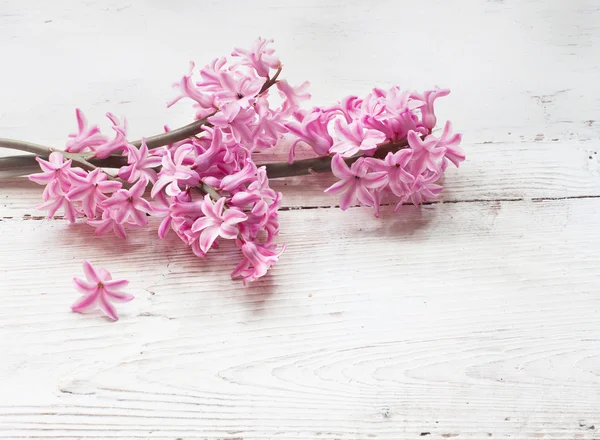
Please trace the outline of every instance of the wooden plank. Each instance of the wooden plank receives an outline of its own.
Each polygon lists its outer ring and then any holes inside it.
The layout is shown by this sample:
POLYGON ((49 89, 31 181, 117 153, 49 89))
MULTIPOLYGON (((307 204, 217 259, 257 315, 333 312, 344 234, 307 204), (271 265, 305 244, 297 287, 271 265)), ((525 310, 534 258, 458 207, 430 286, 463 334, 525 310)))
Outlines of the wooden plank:
POLYGON ((0 438, 110 438, 305 439, 524 438, 595 438, 600 405, 598 296, 600 255, 599 199, 553 201, 479 202, 407 207, 400 217, 385 211, 382 219, 374 219, 368 211, 320 209, 282 212, 282 240, 289 248, 270 275, 248 288, 230 282, 228 274, 238 254, 229 246, 202 262, 172 239, 159 242, 150 231, 132 235, 127 241, 94 238, 87 228, 51 221, 2 220, 0 338, 0 382, 4 398, 0 412, 0 438), (79 273, 83 257, 109 269, 116 276, 129 278, 136 300, 120 308, 121 320, 111 325, 100 317, 71 314, 67 307, 76 297, 70 278, 79 273))

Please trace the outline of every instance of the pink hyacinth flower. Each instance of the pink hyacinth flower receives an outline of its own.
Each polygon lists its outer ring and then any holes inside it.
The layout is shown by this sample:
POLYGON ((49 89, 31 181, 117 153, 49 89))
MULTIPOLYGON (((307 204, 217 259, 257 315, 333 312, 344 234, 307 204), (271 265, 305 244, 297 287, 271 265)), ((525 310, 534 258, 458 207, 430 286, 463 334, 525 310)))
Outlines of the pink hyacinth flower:
POLYGON ((439 139, 432 135, 427 136, 423 139, 414 131, 410 131, 407 137, 408 143, 412 152, 412 157, 407 169, 413 176, 417 176, 427 170, 434 172, 440 171, 442 158, 446 152, 446 148, 439 146, 439 139))
MULTIPOLYGON (((431 200, 438 198, 444 188, 440 185, 435 183, 440 177, 440 172, 431 173, 433 172, 427 172, 427 173, 416 176, 411 184, 408 185, 408 193, 407 197, 415 206, 431 200)), ((394 212, 397 212, 403 202, 400 202, 395 208, 394 212)))
POLYGON ((439 140, 438 145, 447 149, 444 156, 443 169, 447 168, 447 161, 452 162, 457 168, 461 162, 465 160, 466 156, 462 149, 459 146, 462 140, 462 135, 459 133, 452 133, 452 125, 450 121, 447 121, 444 127, 443 132, 439 140))
POLYGON ((385 134, 380 131, 372 129, 368 129, 359 121, 355 121, 348 124, 343 124, 341 120, 337 119, 334 124, 335 129, 339 139, 334 144, 330 149, 330 153, 338 153, 345 157, 351 157, 360 151, 364 151, 368 154, 373 152, 380 143, 384 142, 386 138, 385 134))
POLYGON ((311 98, 311 94, 306 91, 311 84, 307 81, 296 87, 291 86, 286 80, 277 81, 277 86, 280 96, 284 100, 282 109, 285 113, 298 107, 300 103, 311 98))
POLYGON ((251 49, 247 50, 248 49, 235 48, 231 54, 234 57, 239 57, 240 59, 239 64, 248 66, 255 69, 258 75, 265 78, 269 77, 269 73, 270 69, 276 69, 280 64, 279 59, 274 55, 275 49, 266 47, 275 40, 271 39, 264 39, 259 37, 253 45, 251 49))
POLYGON ((88 218, 92 219, 96 217, 97 204, 108 198, 104 193, 111 193, 120 189, 122 185, 117 181, 107 180, 107 175, 99 167, 85 176, 72 175, 71 180, 72 185, 66 197, 71 201, 82 201, 82 205, 83 211, 88 218))
POLYGON ((77 215, 77 211, 70 200, 68 199, 66 193, 61 188, 59 180, 54 180, 49 183, 44 192, 45 194, 45 201, 42 203, 37 205, 35 209, 42 210, 48 210, 48 218, 53 218, 59 208, 63 208, 65 218, 71 223, 74 223, 77 215))
POLYGON ((411 94, 411 98, 422 101, 426 104, 421 107, 422 119, 423 125, 430 131, 435 127, 437 120, 434 110, 434 103, 436 99, 442 97, 446 96, 450 93, 450 89, 441 89, 436 86, 433 90, 427 91, 422 95, 420 94, 411 94))
POLYGON ((103 144, 108 141, 108 138, 100 133, 99 126, 95 125, 88 127, 87 120, 84 114, 80 109, 76 109, 76 115, 78 126, 78 132, 76 133, 69 134, 70 140, 66 142, 65 151, 76 153, 94 151, 95 147, 103 144))
POLYGON ((205 93, 193 82, 192 77, 195 66, 196 65, 191 61, 188 74, 183 76, 180 82, 172 84, 174 88, 178 88, 180 93, 166 105, 170 107, 183 98, 189 98, 196 102, 199 107, 205 110, 209 108, 212 112, 213 95, 205 93))
POLYGON ((244 283, 253 281, 265 275, 270 267, 276 262, 285 250, 285 245, 279 252, 275 251, 276 246, 265 246, 249 241, 245 241, 241 247, 244 258, 238 265, 231 274, 232 278, 243 277, 244 283))
POLYGON ((141 178, 144 178, 153 183, 156 182, 157 177, 157 173, 153 168, 157 167, 161 164, 162 158, 159 156, 153 156, 149 155, 149 151, 144 137, 142 138, 141 145, 139 149, 129 144, 127 148, 128 154, 128 166, 121 167, 118 174, 119 177, 126 180, 131 183, 135 182, 141 178))
POLYGON ((96 147, 95 146, 94 157, 101 159, 103 159, 118 151, 124 151, 128 149, 128 143, 126 138, 128 126, 126 118, 121 120, 111 113, 107 113, 106 116, 111 121, 112 127, 115 132, 115 138, 96 147))
POLYGON ((203 253, 207 252, 219 236, 228 239, 235 239, 239 232, 237 224, 244 221, 248 218, 243 212, 236 208, 231 208, 225 209, 224 205, 226 200, 223 196, 215 204, 209 195, 205 195, 203 202, 200 206, 204 216, 197 219, 192 226, 192 232, 196 233, 201 232, 199 238, 200 249, 203 253))
POLYGON ((60 188, 64 191, 68 191, 71 185, 71 178, 74 173, 76 173, 81 176, 86 174, 80 169, 71 169, 72 160, 65 161, 63 155, 59 152, 54 152, 50 154, 48 162, 36 156, 36 160, 39 164, 43 172, 29 175, 28 178, 32 181, 41 185, 46 185, 55 180, 59 182, 60 188))
POLYGON ((244 75, 238 72, 221 71, 220 74, 222 89, 215 93, 215 97, 223 114, 229 122, 234 120, 240 110, 249 108, 254 102, 256 96, 263 85, 264 81, 258 78, 244 75))
POLYGON ((111 215, 119 224, 123 224, 127 222, 139 226, 146 226, 148 222, 146 215, 153 213, 152 208, 148 201, 142 197, 148 182, 144 179, 141 179, 129 189, 121 189, 116 192, 109 198, 101 202, 101 207, 111 211, 111 215))
POLYGON ((71 307, 74 312, 85 313, 98 309, 114 321, 118 320, 118 316, 115 308, 110 302, 128 302, 134 299, 133 295, 119 291, 128 285, 128 280, 113 280, 109 272, 102 268, 97 270, 87 261, 84 260, 83 265, 84 272, 86 279, 84 280, 76 277, 73 279, 76 289, 84 295, 75 302, 71 307))
POLYGON ((179 185, 180 183, 185 185, 192 186, 198 185, 200 179, 197 172, 193 171, 190 166, 183 164, 186 159, 187 154, 191 152, 194 148, 191 144, 186 144, 177 148, 172 158, 170 151, 163 155, 162 160, 162 168, 158 176, 158 179, 154 185, 151 192, 151 197, 155 197, 162 189, 166 187, 166 193, 171 196, 175 196, 181 192, 179 185))
POLYGON ((373 169, 385 171, 387 172, 387 182, 392 193, 399 197, 403 197, 406 195, 407 185, 413 182, 414 178, 406 169, 412 157, 412 150, 408 149, 403 149, 394 153, 390 152, 387 154, 384 160, 373 159, 371 158, 367 159, 371 165, 373 169))
POLYGON ((116 236, 122 239, 126 239, 126 232, 124 226, 116 221, 111 215, 111 211, 108 209, 103 211, 101 219, 88 220, 87 224, 95 228, 95 235, 101 235, 105 233, 110 230, 112 230, 116 236))
POLYGON ((328 155, 330 149, 334 142, 328 131, 328 124, 335 116, 335 112, 325 112, 318 108, 304 115, 300 122, 295 121, 291 121, 285 124, 290 131, 299 138, 291 147, 288 160, 292 164, 295 153, 295 148, 299 142, 304 142, 310 146, 319 156, 328 155))
POLYGON ((337 194, 342 194, 340 201, 340 209, 345 210, 352 204, 358 200, 361 204, 372 207, 375 205, 375 200, 373 195, 370 190, 376 189, 385 185, 387 173, 382 171, 376 172, 369 172, 369 165, 364 158, 360 158, 349 167, 341 156, 337 153, 332 160, 331 165, 333 174, 341 180, 337 182, 325 190, 326 193, 337 194))

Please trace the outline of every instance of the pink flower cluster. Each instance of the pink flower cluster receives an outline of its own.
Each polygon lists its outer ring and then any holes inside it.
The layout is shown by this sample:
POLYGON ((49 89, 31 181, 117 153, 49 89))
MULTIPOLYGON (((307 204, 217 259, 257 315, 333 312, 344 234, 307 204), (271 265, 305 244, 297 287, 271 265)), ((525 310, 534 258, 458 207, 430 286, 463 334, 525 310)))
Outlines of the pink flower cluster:
POLYGON ((29 176, 32 181, 46 185, 43 202, 38 208, 48 210, 51 218, 61 207, 70 222, 81 216, 100 234, 110 231, 125 239, 127 227, 148 225, 148 215, 163 217, 157 232, 162 239, 170 229, 199 256, 203 257, 210 249, 218 247, 221 240, 232 240, 241 250, 243 257, 231 275, 249 282, 263 276, 284 250, 273 243, 279 231, 278 213, 282 195, 270 189, 265 167, 257 167, 251 155, 254 151, 274 146, 288 130, 285 124, 294 112, 298 111, 300 102, 311 97, 305 91, 307 83, 295 88, 283 80, 276 80, 282 66, 266 40, 260 38, 250 50, 234 49, 232 64, 224 58, 217 58, 200 70, 198 82, 192 79, 194 66, 176 85, 180 93, 169 105, 187 97, 194 102, 197 118, 206 118, 206 127, 199 134, 159 149, 150 150, 143 139, 139 148, 127 142, 127 123, 107 114, 115 134, 113 138, 105 137, 96 126, 89 126, 83 112, 76 110, 78 132, 70 135, 65 149, 67 158, 84 154, 86 159, 119 155, 127 157, 127 165, 120 168, 114 178, 99 168, 89 170, 76 167, 59 152, 52 153, 48 161, 37 158, 43 172, 29 176), (271 107, 269 96, 271 86, 277 86, 281 100, 279 106, 271 107), (144 195, 149 186, 151 190, 149 199, 144 195))
POLYGON ((418 204, 438 197, 443 187, 437 183, 450 162, 457 166, 466 158, 460 147, 461 135, 452 133, 451 122, 447 122, 440 137, 431 134, 436 122, 434 107, 435 99, 449 94, 448 90, 436 88, 421 94, 401 90, 396 86, 389 90, 375 89, 364 98, 350 95, 334 106, 296 112, 293 120, 285 125, 297 138, 290 150, 289 161, 293 162, 296 146, 301 143, 307 144, 320 156, 332 155, 332 171, 339 181, 324 191, 341 196, 340 207, 344 210, 356 203, 374 208, 377 216, 383 195, 390 194, 398 199, 397 210, 406 200, 418 204), (381 157, 381 152, 393 147, 397 150, 381 157))
POLYGON ((275 146, 287 134, 296 137, 288 155, 291 164, 299 144, 308 144, 317 155, 331 157, 331 170, 339 180, 325 191, 339 196, 342 211, 356 203, 374 208, 377 216, 385 194, 396 198, 397 208, 407 201, 418 204, 438 197, 442 189, 438 182, 450 162, 457 166, 466 158, 460 147, 461 135, 453 132, 449 121, 439 136, 432 132, 437 122, 434 110, 435 101, 450 91, 438 88, 419 94, 394 87, 388 90, 376 89, 363 98, 349 96, 332 106, 304 110, 299 105, 309 98, 307 82, 295 87, 279 78, 282 66, 269 44, 273 41, 259 38, 250 49, 234 49, 230 59, 219 57, 197 71, 193 62, 189 71, 174 86, 178 92, 168 107, 185 98, 192 101, 196 118, 204 129, 193 136, 160 148, 149 148, 144 140, 134 145, 127 140, 127 123, 108 113, 114 136, 105 136, 97 126, 89 126, 81 110, 76 111, 78 130, 69 136, 64 153, 53 152, 47 161, 37 158, 43 172, 31 175, 30 179, 45 186, 41 207, 52 216, 61 208, 69 222, 82 217, 100 234, 109 231, 124 239, 128 228, 148 226, 148 216, 161 217, 158 234, 162 239, 170 230, 197 255, 203 257, 225 240, 230 240, 241 250, 242 258, 231 275, 250 282, 263 276, 278 259, 285 247, 274 243, 279 231, 278 212, 282 196, 270 188, 266 168, 254 162, 255 153, 275 146), (90 158, 127 160, 114 176, 90 164, 90 158), (278 92, 278 101, 271 100, 274 87, 278 92))

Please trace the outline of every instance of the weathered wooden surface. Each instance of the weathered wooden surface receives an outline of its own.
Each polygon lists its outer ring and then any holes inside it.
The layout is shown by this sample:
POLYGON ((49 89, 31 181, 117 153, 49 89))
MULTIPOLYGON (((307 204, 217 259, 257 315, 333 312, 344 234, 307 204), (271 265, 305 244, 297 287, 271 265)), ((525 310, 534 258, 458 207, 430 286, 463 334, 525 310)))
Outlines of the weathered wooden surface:
POLYGON ((464 135, 468 162, 447 174, 443 202, 419 208, 406 207, 395 216, 388 206, 379 220, 360 207, 340 212, 335 200, 321 192, 331 178, 298 178, 273 185, 285 193, 281 240, 289 249, 267 277, 248 288, 228 279, 238 251, 228 247, 201 262, 172 237, 160 242, 152 229, 133 232, 127 240, 94 237, 89 227, 42 219, 34 209, 42 190, 28 181, 0 174, 0 438, 121 438, 264 440, 271 439, 589 439, 600 438, 600 167, 597 153, 600 149, 600 9, 595 1, 399 1, 211 2, 205 1, 55 2, 0 0, 0 135, 59 146, 74 127, 74 106, 83 107, 90 120, 100 120, 107 110, 128 116, 134 137, 157 133, 165 122, 174 127, 189 122, 190 110, 184 103, 166 111, 170 83, 186 70, 189 59, 202 63, 252 41, 257 35, 274 36, 288 79, 311 81, 315 104, 328 103, 348 93, 365 93, 371 86, 450 87, 454 92, 439 106, 440 119, 451 118, 464 135), (118 323, 68 312, 77 295, 70 284, 84 257, 129 280, 136 300, 121 307, 118 323))

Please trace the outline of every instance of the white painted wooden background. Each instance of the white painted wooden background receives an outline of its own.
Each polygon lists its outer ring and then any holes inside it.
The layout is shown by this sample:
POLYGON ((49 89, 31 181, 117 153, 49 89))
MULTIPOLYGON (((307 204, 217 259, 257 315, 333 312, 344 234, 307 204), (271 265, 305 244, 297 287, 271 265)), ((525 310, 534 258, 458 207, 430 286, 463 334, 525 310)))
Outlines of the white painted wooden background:
POLYGON ((165 122, 174 127, 190 121, 191 109, 183 103, 168 111, 163 104, 173 96, 169 85, 186 71, 189 59, 201 64, 238 46, 247 46, 258 36, 274 37, 287 79, 312 82, 313 103, 325 105, 349 93, 364 94, 373 86, 400 86, 421 89, 437 84, 454 90, 438 107, 441 121, 449 117, 464 135, 467 162, 447 174, 443 202, 374 218, 367 209, 353 208, 344 213, 331 206, 338 202, 321 192, 331 178, 298 178, 273 185, 285 193, 281 241, 289 244, 287 252, 268 277, 248 288, 229 280, 234 249, 199 260, 173 238, 159 242, 153 230, 133 232, 127 240, 94 237, 89 227, 40 218, 34 209, 42 189, 26 180, 0 174, 0 439, 34 438, 205 439, 249 440, 258 439, 587 439, 600 438, 600 129, 600 5, 597 0, 405 0, 204 1, 200 0, 90 1, 0 0, 0 136, 60 146, 75 126, 74 107, 83 107, 91 120, 100 120, 106 111, 128 116, 133 137, 158 133, 165 122), (137 300, 121 307, 118 323, 70 313, 69 306, 78 296, 70 282, 86 258, 129 280, 137 300))

